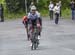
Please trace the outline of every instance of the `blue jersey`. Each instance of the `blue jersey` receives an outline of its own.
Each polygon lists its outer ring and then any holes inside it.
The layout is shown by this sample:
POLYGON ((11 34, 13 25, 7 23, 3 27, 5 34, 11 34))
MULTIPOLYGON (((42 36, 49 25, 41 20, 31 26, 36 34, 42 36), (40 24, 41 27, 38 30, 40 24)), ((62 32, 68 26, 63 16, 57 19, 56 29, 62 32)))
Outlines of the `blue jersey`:
POLYGON ((28 15, 28 19, 34 20, 38 18, 38 16, 35 12, 35 14, 29 13, 28 15))

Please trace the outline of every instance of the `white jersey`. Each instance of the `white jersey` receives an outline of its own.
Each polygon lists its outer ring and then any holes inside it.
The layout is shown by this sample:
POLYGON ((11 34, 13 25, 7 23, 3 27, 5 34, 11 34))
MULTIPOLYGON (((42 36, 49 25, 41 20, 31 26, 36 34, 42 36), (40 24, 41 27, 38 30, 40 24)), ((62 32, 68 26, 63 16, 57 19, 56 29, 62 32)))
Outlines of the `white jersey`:
POLYGON ((54 4, 50 4, 49 6, 49 10, 53 10, 54 6, 54 4))
POLYGON ((53 10, 55 14, 56 13, 60 13, 60 6, 55 6, 53 10))

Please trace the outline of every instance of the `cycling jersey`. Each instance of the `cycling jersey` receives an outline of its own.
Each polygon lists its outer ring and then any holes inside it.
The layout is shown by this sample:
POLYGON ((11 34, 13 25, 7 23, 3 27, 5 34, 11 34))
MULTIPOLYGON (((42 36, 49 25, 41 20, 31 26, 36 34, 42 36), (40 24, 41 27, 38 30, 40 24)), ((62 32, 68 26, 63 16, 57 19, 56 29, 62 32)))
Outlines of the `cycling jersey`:
POLYGON ((34 20, 38 18, 38 16, 35 12, 35 14, 32 14, 31 12, 29 13, 28 14, 28 19, 34 20))

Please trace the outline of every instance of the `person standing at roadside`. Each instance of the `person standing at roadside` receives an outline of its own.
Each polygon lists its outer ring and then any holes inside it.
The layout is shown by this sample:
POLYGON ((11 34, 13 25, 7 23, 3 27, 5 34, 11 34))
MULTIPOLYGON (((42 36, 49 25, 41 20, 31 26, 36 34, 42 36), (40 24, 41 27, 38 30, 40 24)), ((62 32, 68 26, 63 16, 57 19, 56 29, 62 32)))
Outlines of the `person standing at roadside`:
POLYGON ((53 5, 52 1, 50 1, 49 8, 49 15, 51 20, 53 20, 53 13, 54 3, 53 5))
POLYGON ((0 4, 0 15, 1 19, 0 22, 4 22, 4 13, 3 10, 4 12, 3 6, 4 5, 0 4))
POLYGON ((72 20, 75 20, 75 1, 73 0, 70 2, 70 4, 72 12, 72 20))
POLYGON ((56 3, 56 5, 53 10, 55 14, 55 24, 58 24, 60 12, 60 8, 59 3, 56 3))

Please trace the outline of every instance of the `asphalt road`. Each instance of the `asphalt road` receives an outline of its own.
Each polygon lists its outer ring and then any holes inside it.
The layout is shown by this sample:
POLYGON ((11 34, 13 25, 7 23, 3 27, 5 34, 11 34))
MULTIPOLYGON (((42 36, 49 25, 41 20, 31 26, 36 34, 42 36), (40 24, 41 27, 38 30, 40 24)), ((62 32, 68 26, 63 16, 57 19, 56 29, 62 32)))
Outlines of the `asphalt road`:
POLYGON ((40 43, 39 48, 36 50, 31 51, 33 50, 31 50, 29 44, 30 46, 30 41, 27 41, 26 33, 24 27, 21 22, 21 20, 5 21, 4 23, 0 23, 0 55, 75 55, 75 21, 69 20, 60 20, 59 24, 57 25, 54 23, 54 19, 53 21, 49 21, 49 19, 44 18, 43 21, 43 27, 40 43))

